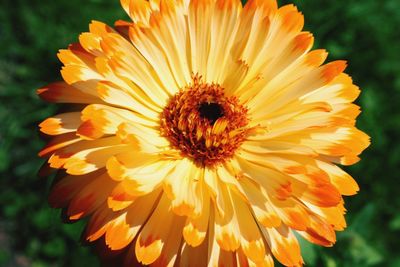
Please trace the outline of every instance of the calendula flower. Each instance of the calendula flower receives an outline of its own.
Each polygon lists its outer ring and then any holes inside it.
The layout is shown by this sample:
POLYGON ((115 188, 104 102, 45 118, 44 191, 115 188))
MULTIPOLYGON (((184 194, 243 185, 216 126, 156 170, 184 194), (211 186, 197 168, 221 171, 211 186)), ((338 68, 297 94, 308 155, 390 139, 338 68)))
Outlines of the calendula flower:
POLYGON ((338 60, 324 65, 328 53, 324 50, 312 50, 313 38, 311 33, 303 31, 303 16, 292 4, 278 8, 276 0, 250 0, 243 7, 239 0, 121 0, 122 5, 133 22, 117 21, 114 28, 97 21, 91 22, 90 31, 80 35, 79 42, 57 54, 64 65, 61 71, 64 81, 52 84, 37 91, 43 99, 58 103, 73 103, 66 112, 47 119, 39 125, 42 132, 53 137, 39 155, 48 158, 49 167, 61 170, 49 198, 52 207, 63 208, 70 222, 89 217, 84 237, 88 241, 104 242, 110 251, 125 252, 118 255, 125 266, 145 265, 162 266, 273 266, 274 258, 286 266, 301 266, 303 262, 296 235, 321 246, 332 246, 335 242, 335 232, 345 228, 343 195, 354 195, 358 190, 357 182, 337 165, 351 165, 359 160, 358 156, 369 144, 369 137, 354 126, 361 109, 353 103, 360 91, 344 71, 347 63, 338 60))

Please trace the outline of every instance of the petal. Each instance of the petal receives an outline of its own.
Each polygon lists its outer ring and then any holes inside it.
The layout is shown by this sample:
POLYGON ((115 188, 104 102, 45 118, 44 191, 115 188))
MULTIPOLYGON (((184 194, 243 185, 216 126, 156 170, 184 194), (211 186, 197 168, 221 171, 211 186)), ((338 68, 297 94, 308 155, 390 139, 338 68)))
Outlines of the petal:
POLYGON ((121 213, 115 212, 114 212, 110 209, 107 208, 105 203, 102 204, 90 217, 89 221, 85 229, 84 236, 85 234, 85 239, 90 242, 97 240, 105 234, 108 226, 110 222, 117 218, 121 215, 121 213))
POLYGON ((222 165, 217 167, 216 170, 218 177, 222 183, 226 184, 228 186, 238 194, 242 196, 242 197, 246 197, 239 182, 238 178, 241 174, 241 170, 235 159, 230 160, 232 161, 226 162, 222 165))
MULTIPOLYGON (((173 229, 181 231, 183 226, 183 220, 170 211, 170 202, 167 197, 163 194, 158 205, 141 231, 136 242, 135 251, 138 260, 144 264, 150 264, 156 261, 162 254, 162 252, 170 238, 170 230, 173 229)), ((176 239, 176 236, 172 237, 176 239)))
POLYGON ((290 229, 283 225, 278 228, 262 228, 265 237, 270 247, 273 254, 279 262, 286 266, 297 266, 302 265, 303 262, 300 251, 300 247, 296 238, 290 229))
POLYGON ((231 252, 232 251, 227 251, 220 249, 218 262, 218 266, 225 267, 236 267, 236 261, 237 263, 236 257, 236 253, 235 251, 231 252))
MULTIPOLYGON (((240 2, 235 0, 217 0, 211 14, 210 30, 209 51, 206 71, 204 75, 205 80, 220 83, 226 74, 224 72, 228 69, 229 64, 232 63, 231 55, 226 51, 230 51, 234 48, 236 33, 239 26, 239 17, 241 12, 242 6, 240 2)), ((195 36, 195 40, 202 37, 190 32, 191 36, 195 36)))
POLYGON ((262 155, 269 154, 277 154, 275 153, 282 154, 280 153, 289 154, 295 154, 313 157, 319 155, 310 148, 305 146, 301 146, 293 143, 277 140, 268 140, 268 142, 258 141, 256 136, 252 136, 241 145, 241 149, 251 153, 254 153, 262 155))
MULTIPOLYGON (((215 224, 214 219, 215 221, 215 215, 214 210, 210 210, 209 230, 208 232, 207 255, 207 259, 208 263, 207 266, 211 266, 215 267, 219 266, 219 262, 220 254, 222 250, 218 244, 218 242, 215 233, 215 224)), ((205 241, 204 244, 206 244, 205 241)))
MULTIPOLYGON (((252 111, 256 120, 257 120, 267 112, 272 112, 279 108, 284 107, 289 103, 328 84, 332 79, 340 74, 344 70, 345 66, 341 61, 329 63, 318 68, 302 68, 296 76, 297 80, 291 80, 296 77, 291 77, 285 82, 280 81, 276 78, 268 83, 268 85, 263 88, 258 95, 253 98, 248 104, 249 107, 252 111), (334 68, 337 72, 329 74, 331 77, 326 77, 326 71, 334 68), (262 109, 268 104, 268 110, 262 109), (268 99, 267 103, 261 100, 268 99), (280 84, 275 84, 276 79, 280 84), (298 75, 302 75, 299 78, 298 75)), ((283 73, 279 74, 283 76, 283 73)))
POLYGON ((130 206, 137 198, 136 196, 133 196, 125 192, 125 188, 123 186, 119 186, 117 185, 112 191, 107 199, 107 203, 108 207, 114 211, 118 211, 123 210, 130 206))
POLYGON ((144 0, 120 0, 122 6, 126 12, 131 18, 133 22, 138 24, 143 27, 147 27, 149 24, 149 20, 151 13, 159 10, 159 2, 161 1, 153 0, 146 1, 144 0))
POLYGON ((169 1, 161 1, 160 12, 152 14, 150 21, 150 28, 144 32, 150 39, 153 44, 160 48, 160 50, 164 56, 178 88, 182 88, 191 81, 191 75, 189 67, 189 63, 185 51, 187 51, 187 45, 189 41, 189 36, 187 32, 185 13, 186 11, 184 5, 179 0, 174 3, 169 1))
MULTIPOLYGON (((253 106, 260 111, 254 110, 255 118, 263 115, 267 112, 272 112, 277 108, 285 106, 284 104, 292 101, 296 99, 293 95, 289 95, 294 93, 300 95, 305 94, 307 90, 318 89, 309 85, 303 86, 301 84, 306 82, 310 82, 314 81, 316 86, 326 84, 325 80, 322 77, 323 68, 318 68, 325 60, 327 56, 326 50, 316 50, 308 53, 308 54, 301 56, 280 72, 270 78, 260 79, 254 85, 252 90, 257 94, 251 95, 252 103, 248 104, 253 106), (264 105, 268 104, 269 109, 262 112, 259 99, 264 99, 264 105)), ((262 75, 269 75, 270 71, 262 75)))
POLYGON ((254 163, 258 164, 262 164, 263 166, 277 170, 283 173, 291 174, 306 173, 306 169, 304 165, 292 159, 291 157, 284 154, 269 154, 249 153, 244 151, 241 152, 241 156, 254 163))
POLYGON ((162 151, 166 151, 169 146, 169 142, 163 137, 161 137, 159 132, 155 129, 138 124, 134 124, 129 122, 124 122, 118 126, 118 130, 117 135, 121 142, 129 144, 129 143, 137 147, 138 150, 147 153, 161 153, 162 151))
POLYGON ((204 195, 203 182, 200 178, 201 174, 201 170, 190 161, 185 158, 177 163, 175 170, 168 175, 164 182, 164 190, 172 201, 172 209, 177 215, 182 216, 196 217, 200 216, 203 207, 204 195))
POLYGON ((207 265, 208 263, 208 240, 204 241, 206 242, 202 242, 200 246, 194 247, 191 246, 186 243, 183 243, 181 254, 179 259, 180 261, 178 265, 179 266, 186 266, 190 267, 203 266, 215 266, 213 265, 207 265))
POLYGON ((108 195, 112 189, 115 185, 115 181, 109 178, 109 176, 105 173, 100 174, 82 188, 81 189, 70 202, 67 212, 67 214, 71 220, 76 220, 81 218, 95 211, 102 204, 106 201, 108 195))
POLYGON ((108 172, 113 179, 117 181, 122 181, 128 178, 128 173, 133 173, 139 171, 147 166, 155 163, 162 159, 158 155, 152 154, 148 154, 132 151, 128 151, 125 153, 117 154, 109 159, 106 166, 108 172))
POLYGON ((75 135, 77 134, 73 132, 72 133, 68 133, 56 136, 48 143, 47 144, 38 154, 41 157, 49 156, 52 153, 67 146, 71 145, 78 142, 82 140, 79 136, 75 135))
POLYGON ((339 190, 340 194, 348 196, 349 195, 353 195, 357 193, 359 189, 359 187, 354 179, 348 174, 336 165, 323 161, 316 161, 319 168, 327 173, 329 176, 331 183, 339 190))
MULTIPOLYGON (((120 87, 111 83, 104 82, 100 82, 97 88, 99 96, 102 100, 112 105, 121 107, 135 112, 136 117, 138 117, 135 121, 142 123, 146 122, 148 124, 158 118, 158 113, 162 110, 154 106, 149 107, 141 101, 136 98, 135 95, 130 94, 130 90, 127 90, 120 87), (138 121, 139 118, 142 120, 138 121)), ((154 123, 151 124, 154 125, 154 123)))
POLYGON ((89 183, 99 175, 98 171, 93 173, 80 176, 70 175, 66 175, 52 186, 51 191, 49 195, 48 200, 51 206, 55 208, 62 208, 66 207, 71 200, 83 187, 89 183))
MULTIPOLYGON (((200 0, 198 1, 190 1, 188 13, 188 29, 190 41, 189 60, 191 65, 191 69, 194 74, 198 73, 201 75, 207 74, 207 66, 208 56, 210 52, 210 37, 211 27, 212 9, 212 5, 213 1, 204 1, 200 0)), ((208 82, 213 82, 211 81, 205 80, 208 82)))
MULTIPOLYGON (((95 65, 94 57, 85 50, 78 44, 74 44, 69 46, 68 50, 60 50, 58 56, 62 63, 64 63, 64 66, 61 71, 61 74, 66 83, 71 85, 77 82, 90 81, 97 81, 103 78, 97 71, 95 65)), ((96 95, 95 88, 89 88, 84 93, 96 95)))
POLYGON ((236 158, 243 172, 243 175, 245 175, 255 182, 259 184, 270 196, 279 199, 286 199, 292 195, 291 189, 292 179, 288 176, 274 170, 265 166, 255 164, 241 157, 237 156, 236 158))
MULTIPOLYGON (((83 150, 74 154, 66 159, 62 167, 66 170, 67 173, 75 175, 80 175, 88 173, 99 169, 105 167, 107 162, 110 157, 114 155, 131 149, 131 147, 126 145, 115 144, 113 145, 98 146, 90 149, 83 150)), ((53 162, 53 158, 50 158, 49 162, 52 163, 53 162)), ((62 157, 64 157, 65 153, 62 157)))
MULTIPOLYGON (((251 66, 250 74, 246 78, 251 78, 254 74, 259 72, 257 68, 269 58, 263 55, 262 63, 260 65, 260 60, 257 55, 261 54, 265 45, 267 45, 268 36, 270 35, 270 25, 271 23, 269 15, 276 12, 277 6, 275 1, 248 1, 245 6, 241 15, 240 22, 241 23, 237 33, 236 40, 237 44, 233 52, 235 58, 243 60, 251 66)), ((246 85, 246 82, 242 83, 246 85)))
POLYGON ((265 227, 278 227, 281 223, 281 219, 275 211, 271 204, 269 200, 266 192, 255 183, 248 179, 244 177, 240 179, 241 188, 242 187, 246 197, 253 211, 254 215, 258 222, 262 224, 265 227))
POLYGON ((96 139, 101 137, 105 135, 111 135, 116 134, 118 130, 118 126, 123 123, 128 122, 143 123, 148 125, 155 126, 155 123, 145 119, 145 120, 139 118, 136 113, 127 110, 104 105, 96 104, 88 105, 82 112, 81 118, 83 122, 79 128, 77 133, 84 138, 91 139, 96 139))
POLYGON ((218 198, 220 199, 222 209, 224 210, 224 215, 220 214, 216 208, 215 215, 215 237, 217 242, 221 249, 228 251, 233 251, 237 250, 240 246, 241 237, 238 222, 239 218, 237 216, 239 215, 234 212, 233 205, 231 197, 232 192, 221 185, 219 185, 219 194, 218 198))
MULTIPOLYGON (((318 114, 324 114, 326 118, 326 116, 334 116, 334 107, 325 102, 321 102, 305 103, 299 99, 295 99, 287 104, 276 109, 272 110, 267 110, 270 112, 259 113, 255 115, 259 115, 260 117, 254 118, 265 128, 264 135, 270 137, 272 133, 273 137, 276 130, 286 127, 294 122, 300 118, 317 113, 318 114)), ((262 132, 255 135, 262 137, 262 132)))
POLYGON ((140 196, 150 192, 161 186, 168 174, 176 167, 177 163, 174 161, 161 160, 158 155, 149 155, 129 152, 119 154, 109 160, 107 164, 107 168, 110 175, 114 180, 121 181, 120 185, 122 188, 118 189, 123 191, 132 196, 140 196), (141 160, 137 160, 138 156, 143 158, 141 160))
POLYGON ((156 190, 148 195, 141 197, 137 198, 131 206, 119 217, 109 223, 106 231, 105 240, 107 245, 113 250, 118 250, 128 246, 139 232, 139 231, 144 224, 147 219, 153 211, 158 198, 160 194, 160 190, 156 190))
MULTIPOLYGON (((290 42, 299 34, 302 27, 303 17, 294 6, 290 5, 281 8, 275 11, 276 7, 267 3, 268 8, 251 10, 243 13, 246 17, 243 21, 251 24, 242 30, 246 30, 251 27, 248 37, 243 39, 244 44, 239 45, 239 58, 247 62, 250 67, 247 76, 243 83, 237 94, 246 93, 240 97, 244 100, 252 98, 259 92, 262 87, 261 84, 271 80, 268 74, 275 69, 275 62, 284 62, 286 54, 286 47, 291 46, 290 42), (256 77, 260 77, 264 78, 265 75, 265 80, 260 80, 260 85, 251 88, 251 90, 245 91, 250 81, 256 77), (274 54, 269 52, 274 50, 274 54)), ((248 104, 252 107, 252 102, 248 104)), ((277 65, 276 69, 281 68, 277 65)), ((264 100, 269 98, 263 98, 264 100)))
MULTIPOLYGON (((97 210, 91 217, 89 222, 86 228, 85 234, 87 241, 92 241, 96 240, 106 233, 110 224, 121 216, 125 216, 125 222, 130 227, 128 236, 136 236, 139 231, 149 216, 153 211, 155 206, 158 202, 160 194, 160 190, 155 190, 149 194, 138 198, 126 211, 122 212, 116 212, 106 207, 102 207, 97 210), (147 209, 143 209, 144 206, 147 209)), ((111 244, 114 239, 118 239, 118 236, 108 234, 109 243, 111 244)), ((118 243, 120 241, 116 240, 114 241, 118 243)))
MULTIPOLYGON (((95 96, 90 94, 84 93, 83 91, 72 85, 70 85, 64 82, 56 82, 58 83, 53 83, 46 86, 37 90, 37 94, 44 100, 49 102, 64 103, 98 103, 102 101, 95 96)), ((82 88, 83 83, 80 87, 82 88)))
POLYGON ((310 223, 309 215, 309 211, 307 207, 297 199, 290 198, 283 200, 278 200, 270 197, 271 204, 273 208, 283 222, 284 223, 280 225, 286 225, 292 229, 301 230, 305 230, 309 227, 310 223))
POLYGON ((193 218, 187 218, 186 221, 185 226, 183 230, 183 236, 187 244, 193 247, 196 247, 202 244, 206 236, 208 228, 210 212, 210 205, 209 198, 205 198, 205 203, 203 204, 203 208, 199 217, 193 218))
POLYGON ((173 226, 168 233, 168 235, 165 241, 165 245, 163 246, 163 250, 160 256, 152 265, 155 266, 168 266, 173 267, 178 257, 178 253, 180 252, 182 244, 181 239, 182 241, 182 227, 184 223, 184 218, 180 217, 175 217, 173 222, 173 226))
POLYGON ((51 135, 56 135, 68 133, 76 131, 76 130, 79 126, 81 122, 80 117, 80 113, 78 112, 71 112, 67 113, 63 113, 47 119, 40 124, 39 123, 40 131, 41 131, 46 134, 51 135))
MULTIPOLYGON (((308 183, 308 188, 300 193, 294 193, 298 198, 305 202, 324 207, 332 207, 338 205, 342 199, 340 193, 335 186, 333 186, 330 182, 326 182, 318 181, 319 179, 323 180, 320 176, 316 176, 312 178, 313 180, 308 183)), ((303 177, 307 177, 304 175, 297 175, 303 177)), ((308 181, 308 178, 303 179, 308 181)), ((325 173, 324 175, 322 177, 325 177, 325 173)))
POLYGON ((108 224, 107 229, 105 235, 105 241, 108 247, 112 250, 119 250, 125 248, 134 238, 136 233, 126 221, 126 213, 123 213, 122 215, 113 220, 108 224))
POLYGON ((243 267, 274 267, 274 262, 271 251, 270 251, 268 247, 266 247, 266 252, 264 259, 263 259, 260 261, 255 262, 248 258, 247 257, 244 253, 242 249, 239 249, 237 252, 237 258, 238 266, 243 267))
POLYGON ((240 232, 241 238, 240 242, 242 250, 249 259, 255 262, 263 261, 265 257, 265 249, 264 242, 257 224, 254 220, 253 214, 250 211, 250 207, 246 205, 244 201, 235 194, 231 194, 234 212, 238 218, 238 224, 240 232))
POLYGON ((133 83, 135 89, 139 92, 133 92, 131 93, 142 94, 142 98, 156 106, 161 107, 165 106, 166 102, 168 99, 167 89, 159 80, 154 68, 148 63, 134 46, 118 34, 109 34, 104 36, 101 43, 103 50, 107 56, 109 65, 114 75, 115 75, 120 79, 129 81, 133 83))
POLYGON ((70 174, 78 175, 90 172, 105 166, 106 160, 113 155, 114 152, 118 154, 121 150, 128 149, 128 145, 121 145, 117 137, 110 137, 91 141, 81 141, 59 149, 55 151, 49 160, 50 166, 54 168, 64 168, 68 170, 70 174))
MULTIPOLYGON (((141 88, 138 84, 131 80, 128 73, 123 68, 130 62, 121 61, 119 57, 123 57, 120 50, 114 50, 117 45, 113 42, 122 42, 118 39, 114 40, 111 38, 119 38, 114 35, 110 36, 101 37, 107 41, 102 41, 102 45, 105 55, 96 58, 96 67, 99 73, 103 75, 105 79, 97 83, 97 94, 101 97, 110 102, 115 102, 119 93, 111 98, 106 94, 111 90, 113 91, 118 90, 124 92, 131 98, 130 102, 135 101, 135 107, 139 104, 143 106, 146 110, 150 109, 154 111, 160 111, 162 107, 158 102, 148 96, 147 92, 141 88), (117 71, 120 69, 124 72, 122 73, 117 71)), ((133 49, 131 45, 124 42, 123 40, 121 46, 128 50, 133 49)), ((117 106, 124 103, 115 103, 117 106)), ((125 59, 129 61, 129 58, 125 59)), ((140 111, 136 110, 134 111, 138 112, 140 111)), ((129 109, 134 107, 130 107, 129 109)))
POLYGON ((131 22, 126 21, 122 20, 118 20, 114 22, 114 27, 117 32, 127 39, 129 38, 129 27, 133 25, 133 23, 131 22))
POLYGON ((344 207, 344 203, 342 200, 337 206, 333 207, 319 207, 308 203, 307 206, 311 211, 318 215, 330 225, 332 225, 335 231, 341 231, 345 229, 347 225, 346 224, 345 218, 344 216, 346 212, 346 210, 344 207))
POLYGON ((297 232, 307 240, 312 243, 327 247, 331 247, 336 241, 336 237, 335 232, 332 225, 331 225, 326 222, 319 216, 314 214, 310 216, 310 219, 311 223, 309 228, 305 231, 303 232, 301 231, 297 232))
POLYGON ((331 104, 335 104, 350 103, 354 101, 359 95, 360 91, 358 87, 352 83, 351 77, 346 74, 342 73, 335 77, 335 79, 331 83, 302 97, 306 104, 307 103, 323 101, 327 101, 331 104))
POLYGON ((363 132, 353 127, 339 127, 335 129, 325 129, 325 131, 317 131, 310 134, 311 138, 303 141, 304 145, 310 146, 318 153, 333 156, 359 155, 365 148, 369 146, 370 142, 370 138, 363 132))
MULTIPOLYGON (((218 177, 216 172, 215 171, 208 168, 205 168, 204 171, 204 176, 203 174, 205 184, 206 184, 211 197, 215 202, 215 199, 218 199, 218 177)), ((223 213, 223 209, 217 206, 220 212, 223 213)), ((218 204, 218 200, 217 203, 218 204)))
POLYGON ((102 50, 101 43, 102 36, 115 32, 115 30, 111 27, 101 22, 92 20, 89 26, 89 32, 82 33, 79 37, 79 40, 80 44, 86 51, 95 56, 103 56, 104 54, 102 50))

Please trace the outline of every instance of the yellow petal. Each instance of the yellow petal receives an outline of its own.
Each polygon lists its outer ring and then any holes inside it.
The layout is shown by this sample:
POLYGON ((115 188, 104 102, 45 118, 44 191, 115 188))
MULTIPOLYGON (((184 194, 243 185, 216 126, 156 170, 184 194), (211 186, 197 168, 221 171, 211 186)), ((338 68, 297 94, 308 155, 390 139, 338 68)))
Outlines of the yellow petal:
POLYGON ((196 218, 187 218, 185 226, 183 230, 183 236, 187 244, 193 247, 196 247, 202 244, 206 236, 209 222, 210 211, 210 205, 209 198, 205 198, 205 203, 203 204, 203 208, 200 216, 196 218))
MULTIPOLYGON (((71 85, 77 82, 88 81, 92 80, 97 81, 103 78, 96 70, 94 61, 94 57, 86 52, 79 44, 75 44, 70 46, 68 50, 60 50, 58 56, 64 64, 64 66, 61 71, 61 74, 66 83, 71 85)), ((94 89, 88 89, 85 93, 96 95, 94 89)))
POLYGON ((240 242, 242 250, 248 258, 255 262, 263 261, 265 257, 265 249, 264 242, 257 224, 254 219, 253 215, 250 211, 250 207, 238 196, 235 194, 231 194, 234 211, 238 219, 238 224, 240 232, 241 238, 240 242))
POLYGON ((157 77, 158 77, 154 69, 131 43, 118 34, 109 34, 103 37, 102 45, 104 51, 109 58, 109 64, 114 74, 122 80, 128 79, 127 80, 134 83, 136 91, 131 93, 143 94, 142 98, 156 106, 161 107, 165 106, 166 102, 168 99, 168 89, 164 87, 157 77))
POLYGON ((121 145, 117 137, 108 137, 106 138, 90 141, 84 141, 76 142, 73 144, 59 149, 55 151, 49 160, 50 166, 54 168, 65 168, 69 173, 77 175, 87 173, 98 169, 104 167, 107 160, 115 153, 119 153, 128 148, 127 145, 121 145))
MULTIPOLYGON (((100 142, 96 144, 99 145, 92 148, 85 149, 78 152, 70 156, 67 154, 63 154, 62 157, 66 157, 65 161, 62 166, 68 174, 80 175, 88 173, 99 169, 105 167, 107 162, 109 158, 116 154, 124 152, 129 150, 132 148, 128 145, 122 145, 118 143, 108 144, 104 142, 100 143, 100 142)), ((53 162, 53 158, 50 158, 49 162, 52 163, 53 162)))
POLYGON ((234 213, 233 206, 230 190, 225 188, 221 185, 219 185, 219 194, 218 198, 220 199, 222 209, 224 210, 224 215, 220 214, 216 208, 215 215, 215 237, 218 244, 223 250, 230 251, 234 251, 239 248, 241 239, 239 226, 238 223, 238 214, 234 213))
POLYGON ((80 113, 78 112, 70 112, 68 113, 63 113, 47 119, 40 124, 39 125, 41 131, 46 134, 51 135, 57 135, 76 131, 76 130, 81 122, 80 117, 80 113))
POLYGON ((170 202, 164 193, 161 197, 160 201, 153 213, 148 220, 141 231, 136 242, 135 251, 138 260, 142 263, 147 265, 152 263, 156 261, 161 255, 163 249, 170 235, 170 230, 174 228, 181 231, 183 226, 183 222, 180 217, 180 219, 170 211, 170 202), (178 221, 182 221, 182 223, 177 223, 178 221))
POLYGON ((344 207, 344 201, 341 201, 337 206, 333 207, 319 207, 308 203, 307 206, 311 211, 318 215, 329 224, 333 226, 335 231, 341 231, 345 229, 347 225, 344 216, 346 212, 346 210, 344 207))
POLYGON ((164 266, 171 267, 176 266, 175 263, 178 257, 178 254, 181 249, 182 243, 182 227, 184 223, 184 217, 175 217, 171 228, 168 233, 162 252, 160 256, 151 266, 164 266))
POLYGON ((178 266, 186 266, 190 267, 205 266, 216 266, 214 265, 207 265, 209 264, 208 251, 209 247, 208 244, 208 240, 203 241, 199 246, 195 247, 193 247, 184 242, 183 243, 179 260, 180 260, 178 266))
POLYGON ((169 142, 163 137, 161 137, 159 132, 155 129, 138 124, 136 124, 129 122, 124 122, 118 126, 117 137, 124 143, 131 144, 137 147, 138 150, 144 153, 159 153, 169 147, 169 142))
POLYGON ((284 200, 280 200, 272 198, 270 198, 271 205, 282 221, 284 223, 280 225, 286 225, 293 229, 300 230, 305 230, 310 226, 309 212, 308 208, 302 203, 296 199, 290 198, 284 200))
MULTIPOLYGON (((140 101, 133 95, 129 93, 129 91, 111 83, 101 82, 98 85, 97 90, 100 98, 106 102, 110 104, 124 108, 132 111, 133 113, 128 116, 135 120, 133 121, 146 125, 151 126, 155 126, 154 120, 158 119, 158 114, 161 110, 154 106, 149 107, 140 101)), ((126 111, 122 112, 126 114, 126 111)))
POLYGON ((168 175, 164 182, 164 190, 172 201, 172 209, 177 215, 182 216, 197 217, 201 214, 205 200, 209 196, 205 196, 205 191, 202 176, 201 178, 202 172, 194 163, 187 159, 183 159, 177 163, 175 170, 168 175))
MULTIPOLYGON (((229 64, 233 61, 230 54, 226 52, 236 48, 236 35, 239 25, 239 20, 242 7, 241 2, 234 0, 217 0, 215 3, 210 15, 211 17, 209 41, 209 51, 206 71, 204 75, 205 80, 221 83, 225 75, 225 71, 229 69, 229 64)), ((196 39, 200 37, 202 36, 195 36, 196 39)), ((196 35, 196 33, 191 33, 191 35, 196 35)))
POLYGON ((303 262, 300 251, 300 247, 296 238, 290 229, 283 225, 278 228, 262 228, 266 239, 270 247, 273 254, 281 264, 288 266, 297 266, 302 265, 303 262))
POLYGON ((135 158, 140 154, 136 153, 131 153, 122 153, 109 160, 107 167, 107 169, 110 175, 114 180, 121 181, 120 185, 126 190, 124 191, 132 196, 140 196, 149 193, 162 185, 163 182, 169 173, 176 167, 177 163, 174 161, 161 160, 157 155, 147 155, 145 154, 141 155, 143 165, 136 163, 135 158))
POLYGON ((131 18, 133 22, 138 24, 143 27, 147 27, 149 24, 149 20, 151 13, 159 10, 159 0, 152 0, 148 1, 142 0, 120 0, 122 6, 126 12, 131 18))
POLYGON ((126 213, 123 214, 109 223, 105 235, 105 241, 108 247, 112 250, 119 250, 125 248, 132 241, 136 234, 135 230, 127 223, 126 218, 126 213))
POLYGON ((109 235, 106 238, 106 242, 112 247, 113 247, 112 243, 121 244, 118 239, 122 237, 118 235, 114 235, 110 233, 106 234, 110 225, 122 215, 124 218, 123 223, 130 227, 127 233, 126 232, 128 238, 124 237, 125 243, 127 246, 128 241, 136 236, 149 216, 153 211, 159 197, 161 190, 156 190, 142 197, 137 198, 129 208, 122 212, 116 212, 104 207, 99 208, 92 216, 86 229, 85 237, 89 241, 93 241, 98 239, 104 234, 109 235))
POLYGON ((265 191, 256 184, 247 178, 244 177, 240 179, 240 183, 252 209, 255 217, 259 223, 260 223, 265 227, 278 227, 281 223, 281 219, 278 215, 274 210, 270 203, 265 191))
POLYGON ((320 168, 328 174, 332 184, 340 191, 340 194, 348 196, 349 195, 353 195, 357 193, 359 189, 359 188, 355 180, 348 174, 340 168, 337 166, 324 161, 317 161, 317 164, 319 168, 320 168))
POLYGON ((310 219, 311 223, 309 228, 305 231, 299 231, 298 233, 302 236, 307 240, 311 242, 322 246, 331 247, 336 241, 336 235, 332 225, 331 225, 325 221, 319 216, 315 214, 310 216, 310 219))

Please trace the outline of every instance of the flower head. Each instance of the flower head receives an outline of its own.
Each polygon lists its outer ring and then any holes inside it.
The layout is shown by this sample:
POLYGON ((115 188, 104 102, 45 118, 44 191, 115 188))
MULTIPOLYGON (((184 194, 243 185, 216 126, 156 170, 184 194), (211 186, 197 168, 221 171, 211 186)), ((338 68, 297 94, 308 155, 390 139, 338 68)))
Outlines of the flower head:
POLYGON ((125 251, 119 255, 124 265, 185 266, 273 266, 273 256, 285 266, 301 266, 303 262, 295 233, 315 244, 330 246, 335 243, 335 232, 345 228, 343 195, 353 195, 359 190, 356 181, 336 165, 351 165, 359 160, 358 156, 369 144, 369 137, 355 127, 355 120, 361 110, 353 103, 360 91, 344 71, 346 63, 338 60, 324 65, 328 53, 324 50, 312 50, 313 35, 303 31, 303 16, 292 4, 278 8, 275 0, 250 0, 243 7, 239 0, 120 0, 132 21, 117 21, 114 28, 97 21, 91 23, 89 32, 80 35, 79 42, 60 52, 59 57, 64 65, 61 71, 64 81, 52 84, 37 91, 42 98, 51 102, 72 103, 69 111, 47 119, 40 124, 41 132, 54 137, 39 155, 47 158, 49 166, 58 170, 61 177, 52 189, 49 200, 53 207, 64 208, 69 221, 89 217, 84 237, 88 241, 104 242, 110 251, 125 251))

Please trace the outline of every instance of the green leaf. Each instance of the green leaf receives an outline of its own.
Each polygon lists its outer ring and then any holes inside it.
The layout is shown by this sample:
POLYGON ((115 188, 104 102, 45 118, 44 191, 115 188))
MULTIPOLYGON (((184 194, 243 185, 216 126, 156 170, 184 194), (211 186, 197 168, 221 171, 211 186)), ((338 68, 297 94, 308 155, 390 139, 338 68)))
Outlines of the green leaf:
POLYGON ((43 246, 43 253, 49 257, 61 257, 65 255, 66 251, 65 243, 64 243, 63 239, 59 238, 56 238, 51 240, 43 246))

